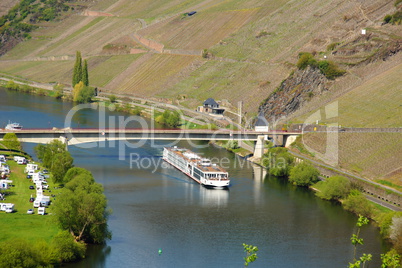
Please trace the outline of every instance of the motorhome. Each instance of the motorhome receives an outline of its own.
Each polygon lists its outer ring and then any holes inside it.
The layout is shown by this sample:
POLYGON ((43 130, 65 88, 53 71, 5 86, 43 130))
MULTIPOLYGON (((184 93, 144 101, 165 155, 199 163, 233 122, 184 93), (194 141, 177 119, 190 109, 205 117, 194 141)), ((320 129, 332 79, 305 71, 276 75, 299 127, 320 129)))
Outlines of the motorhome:
POLYGON ((40 207, 48 207, 50 204, 50 196, 37 195, 37 196, 34 202, 34 206, 35 208, 40 207))
POLYGON ((0 189, 4 190, 9 189, 9 184, 10 184, 14 181, 10 180, 0 180, 0 189))
POLYGON ((46 208, 44 207, 38 207, 38 214, 41 215, 45 215, 46 213, 46 208))
POLYGON ((1 165, 0 168, 0 172, 7 174, 7 175, 10 174, 11 170, 10 172, 10 169, 8 165, 1 165))
POLYGON ((12 209, 10 210, 14 211, 14 204, 12 203, 0 203, 0 211, 6 211, 8 209, 12 209))
POLYGON ((25 168, 24 172, 26 173, 30 173, 30 171, 33 171, 34 172, 39 169, 38 165, 36 164, 28 163, 26 167, 25 168))
POLYGON ((23 165, 27 164, 27 160, 25 158, 21 158, 17 160, 17 164, 22 165, 23 165))

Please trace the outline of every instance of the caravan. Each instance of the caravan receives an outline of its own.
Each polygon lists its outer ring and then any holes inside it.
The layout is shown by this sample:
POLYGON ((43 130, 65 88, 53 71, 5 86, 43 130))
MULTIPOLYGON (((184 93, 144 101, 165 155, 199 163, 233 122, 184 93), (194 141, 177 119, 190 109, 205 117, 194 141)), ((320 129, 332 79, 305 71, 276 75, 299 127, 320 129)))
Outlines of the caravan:
POLYGON ((26 172, 24 173, 28 173, 28 174, 33 172, 33 173, 39 169, 38 165, 36 164, 28 163, 27 166, 26 166, 24 171, 26 172))
POLYGON ((14 204, 12 203, 0 203, 0 211, 13 212, 14 210, 14 204))
POLYGON ((10 180, 0 180, 0 189, 5 190, 9 189, 9 184, 10 184, 14 181, 10 180))

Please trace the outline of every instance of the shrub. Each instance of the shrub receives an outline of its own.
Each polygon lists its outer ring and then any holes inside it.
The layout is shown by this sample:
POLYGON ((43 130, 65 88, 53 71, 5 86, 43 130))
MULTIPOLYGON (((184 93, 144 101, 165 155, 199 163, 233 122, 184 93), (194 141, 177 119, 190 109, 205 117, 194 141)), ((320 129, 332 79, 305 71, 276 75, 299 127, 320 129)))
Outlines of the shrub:
POLYGON ((392 224, 390 227, 390 238, 396 249, 400 252, 402 251, 402 217, 400 216, 394 216, 392 219, 392 224))
POLYGON ((390 229, 394 217, 402 217, 402 212, 398 212, 392 211, 391 212, 383 213, 376 218, 376 220, 378 224, 380 229, 380 233, 385 237, 388 238, 390 234, 390 229))
POLYGON ((57 262, 61 263, 62 262, 69 262, 76 261, 80 259, 84 258, 86 249, 85 243, 76 242, 71 234, 67 230, 59 232, 53 239, 52 242, 52 248, 54 256, 57 262))
POLYGON ((351 182, 346 178, 342 176, 333 176, 322 182, 321 186, 320 191, 316 193, 317 196, 323 199, 330 200, 337 200, 345 198, 349 193, 351 189, 351 182))
POLYGON ((347 198, 344 200, 343 205, 345 209, 350 211, 358 215, 361 215, 365 217, 371 217, 373 210, 373 208, 369 201, 365 198, 361 192, 357 190, 352 190, 349 194, 347 198))
POLYGON ((389 14, 385 16, 383 20, 385 24, 386 23, 390 23, 391 19, 392 19, 392 15, 389 14))
POLYGON ((288 152, 286 148, 280 147, 274 147, 269 150, 268 153, 264 154, 263 158, 261 161, 262 165, 263 165, 267 168, 269 173, 275 176, 288 176, 291 169, 293 165, 294 159, 294 157, 288 152))
POLYGON ((338 68, 336 64, 331 61, 324 60, 319 62, 318 63, 318 67, 320 70, 327 78, 332 80, 336 78, 337 77, 341 76, 347 71, 338 68))
POLYGON ((318 181, 319 171, 309 163, 305 162, 303 162, 297 165, 290 170, 289 181, 298 186, 309 186, 318 181))
POLYGON ((338 44, 339 46, 339 43, 338 42, 334 42, 332 43, 327 46, 327 50, 329 51, 333 51, 338 44))
POLYGON ((297 65, 298 68, 302 70, 306 68, 306 67, 310 65, 311 66, 316 66, 317 62, 314 58, 314 56, 310 53, 303 52, 305 53, 299 53, 299 59, 296 65, 297 65))
POLYGON ((228 142, 227 140, 226 148, 229 149, 235 149, 239 148, 238 143, 238 141, 236 140, 229 140, 228 142))
POLYGON ((109 95, 109 99, 111 103, 112 103, 116 102, 117 98, 115 95, 109 95))

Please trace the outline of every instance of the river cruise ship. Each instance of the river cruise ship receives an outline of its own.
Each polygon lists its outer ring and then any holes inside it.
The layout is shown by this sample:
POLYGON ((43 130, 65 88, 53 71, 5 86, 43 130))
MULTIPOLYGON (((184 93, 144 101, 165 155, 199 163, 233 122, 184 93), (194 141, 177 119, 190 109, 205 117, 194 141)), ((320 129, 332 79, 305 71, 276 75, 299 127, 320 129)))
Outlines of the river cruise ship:
POLYGON ((9 123, 6 125, 5 130, 22 130, 22 126, 18 123, 15 122, 13 123, 12 124, 10 120, 9 123))
POLYGON ((228 187, 230 183, 228 172, 221 167, 217 165, 212 163, 208 158, 203 158, 188 149, 175 147, 165 147, 163 153, 163 160, 164 160, 181 171, 188 176, 200 184, 208 187, 212 187, 221 188, 228 187))

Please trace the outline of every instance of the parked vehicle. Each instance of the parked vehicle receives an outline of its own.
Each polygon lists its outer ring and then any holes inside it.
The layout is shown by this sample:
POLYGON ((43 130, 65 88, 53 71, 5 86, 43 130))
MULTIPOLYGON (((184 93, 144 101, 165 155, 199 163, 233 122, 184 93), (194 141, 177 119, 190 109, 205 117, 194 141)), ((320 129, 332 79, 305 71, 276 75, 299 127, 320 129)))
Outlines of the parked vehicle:
POLYGON ((34 214, 34 210, 32 209, 28 209, 27 212, 27 214, 34 214))
POLYGON ((13 213, 14 211, 12 208, 8 208, 4 211, 7 213, 13 213))

